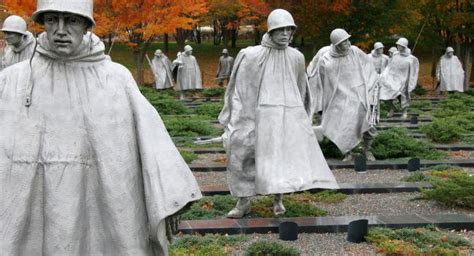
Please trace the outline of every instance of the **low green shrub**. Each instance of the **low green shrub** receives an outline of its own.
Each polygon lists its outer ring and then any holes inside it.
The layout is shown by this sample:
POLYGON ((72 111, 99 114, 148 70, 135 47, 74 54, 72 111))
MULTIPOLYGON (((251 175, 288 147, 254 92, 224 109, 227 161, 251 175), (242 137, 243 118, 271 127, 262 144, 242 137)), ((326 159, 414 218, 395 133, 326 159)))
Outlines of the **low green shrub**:
POLYGON ((185 161, 185 162, 189 164, 198 158, 198 157, 199 156, 194 153, 189 151, 181 150, 180 149, 180 153, 183 158, 185 161))
POLYGON ((467 174, 463 172, 457 172, 457 173, 444 176, 441 172, 436 175, 432 175, 429 181, 433 185, 433 189, 422 189, 423 199, 434 200, 449 206, 456 206, 470 208, 474 208, 474 177, 467 174))
POLYGON ((169 252, 171 256, 193 255, 208 256, 215 256, 226 255, 230 254, 224 249, 227 247, 231 247, 239 243, 247 241, 249 239, 247 236, 241 235, 232 236, 211 234, 207 234, 203 236, 197 235, 185 235, 172 244, 169 252))
POLYGON ((430 182, 433 177, 436 178, 447 178, 453 176, 461 175, 465 175, 466 173, 465 171, 458 167, 454 166, 443 165, 433 166, 430 170, 422 171, 417 171, 412 174, 409 176, 402 178, 402 181, 411 182, 430 182))
POLYGON ((320 147, 325 158, 341 158, 344 156, 334 143, 327 138, 325 137, 322 142, 319 143, 320 147))
MULTIPOLYGON (((284 196, 283 201, 286 209, 286 213, 280 217, 314 217, 328 215, 325 210, 318 208, 313 205, 314 202, 321 202, 336 203, 344 200, 346 196, 342 194, 334 192, 321 192, 316 194, 306 193, 302 193, 286 195, 284 196)), ((218 218, 226 215, 235 205, 237 201, 237 198, 229 195, 217 195, 205 197, 191 206, 190 209, 181 215, 182 219, 188 220, 211 219, 218 218)), ((256 217, 267 218, 274 217, 272 209, 273 205, 273 196, 261 196, 252 200, 251 205, 251 215, 256 217)))
POLYGON ((406 228, 395 230, 387 228, 376 228, 370 229, 366 238, 369 243, 374 244, 377 248, 378 253, 385 255, 458 255, 469 251, 472 246, 469 241, 455 234, 446 231, 442 231, 432 227, 425 228, 406 228))
POLYGON ((296 248, 288 247, 282 244, 276 242, 264 241, 259 241, 250 245, 246 251, 245 255, 248 256, 296 256, 300 255, 300 253, 296 248))
POLYGON ((217 119, 223 107, 223 103, 204 103, 200 105, 195 111, 198 115, 206 116, 210 118, 211 119, 217 119))
POLYGON ((209 88, 205 89, 202 91, 202 95, 206 97, 216 97, 223 96, 225 94, 225 90, 227 89, 220 87, 212 87, 214 88, 209 88))
POLYGON ((168 117, 163 119, 166 127, 171 137, 179 137, 177 136, 188 137, 205 136, 212 135, 220 135, 222 132, 218 129, 212 126, 209 122, 202 120, 198 118, 188 117, 168 117))
POLYGON ((446 118, 442 118, 440 119, 435 119, 432 123, 421 126, 421 131, 425 133, 432 141, 440 143, 450 143, 460 141, 463 137, 465 130, 459 126, 454 122, 450 121, 450 119, 446 118))
POLYGON ((415 95, 422 96, 427 94, 427 90, 422 86, 418 84, 415 88, 411 93, 415 95))
POLYGON ((379 132, 374 141, 373 146, 373 153, 377 159, 401 158, 408 157, 416 157, 426 159, 440 159, 446 156, 446 153, 435 150, 431 144, 415 139, 408 135, 407 129, 403 128, 393 128, 391 129, 379 132))

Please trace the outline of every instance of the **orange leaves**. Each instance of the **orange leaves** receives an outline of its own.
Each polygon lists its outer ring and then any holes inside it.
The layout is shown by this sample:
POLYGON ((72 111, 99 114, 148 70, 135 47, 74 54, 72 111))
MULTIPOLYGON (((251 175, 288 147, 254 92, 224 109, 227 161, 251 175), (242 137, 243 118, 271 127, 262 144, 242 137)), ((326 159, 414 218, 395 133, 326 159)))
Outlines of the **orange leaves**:
POLYGON ((36 9, 36 0, 3 0, 3 4, 7 7, 7 9, 10 14, 14 14, 20 16, 22 16, 26 20, 30 20, 31 15, 36 9))

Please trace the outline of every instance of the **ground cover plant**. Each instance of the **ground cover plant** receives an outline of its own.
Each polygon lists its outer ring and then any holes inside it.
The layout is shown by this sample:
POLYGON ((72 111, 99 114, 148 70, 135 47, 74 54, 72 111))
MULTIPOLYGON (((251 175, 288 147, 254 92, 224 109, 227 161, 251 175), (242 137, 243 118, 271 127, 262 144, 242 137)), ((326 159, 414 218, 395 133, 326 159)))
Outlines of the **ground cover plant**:
POLYGON ((426 159, 440 159, 446 156, 446 153, 435 150, 430 143, 415 139, 409 135, 407 129, 403 128, 392 128, 387 130, 378 132, 378 134, 375 138, 373 145, 373 153, 376 158, 381 160, 385 159, 411 157, 416 157, 426 159))
MULTIPOLYGON (((337 203, 345 200, 346 195, 330 191, 324 191, 317 193, 311 193, 307 192, 301 193, 296 193, 284 196, 283 201, 287 211, 282 217, 312 217, 323 216, 328 215, 326 211, 315 206, 314 203, 337 203)), ((181 217, 186 220, 199 219, 209 219, 220 218, 226 215, 235 205, 237 201, 237 198, 229 195, 217 195, 205 197, 198 202, 194 203, 188 211, 184 213, 181 217)), ((250 216, 254 217, 267 218, 274 217, 272 211, 272 203, 273 198, 270 196, 259 196, 252 200, 251 211, 250 216)))
POLYGON ((206 256, 211 256, 230 255, 233 246, 246 241, 250 238, 244 235, 235 235, 231 236, 223 235, 211 234, 207 234, 203 236, 199 235, 185 235, 180 238, 171 245, 169 252, 170 256, 181 256, 185 255, 206 256))
POLYGON ((296 256, 300 255, 300 252, 295 248, 289 247, 277 242, 265 241, 259 241, 250 245, 247 249, 245 253, 246 256, 296 256))
POLYGON ((185 161, 185 162, 189 164, 191 163, 198 158, 198 155, 192 152, 185 150, 181 150, 181 149, 179 150, 181 155, 185 161))
POLYGON ((413 182, 418 182, 422 181, 432 183, 433 188, 422 190, 422 197, 419 199, 433 200, 452 207, 456 206, 468 208, 474 208, 474 177, 470 175, 459 167, 439 166, 439 167, 424 171, 419 171, 403 179, 404 181, 413 182))
POLYGON ((196 108, 195 113, 199 115, 208 117, 210 120, 214 120, 217 119, 223 107, 223 102, 217 102, 213 103, 203 103, 198 107, 196 108))
POLYGON ((370 229, 366 238, 368 242, 376 246, 377 252, 383 255, 468 255, 469 251, 472 246, 469 242, 458 235, 446 231, 440 230, 432 226, 429 226, 425 228, 405 228, 396 230, 385 228, 376 228, 370 229))
POLYGON ((202 95, 205 97, 220 97, 224 96, 225 92, 226 89, 222 87, 212 87, 214 88, 209 88, 205 89, 202 91, 202 95))
POLYGON ((222 130, 212 126, 209 122, 201 119, 197 117, 164 117, 163 120, 168 131, 171 137, 185 137, 208 136, 218 136, 222 134, 222 130))

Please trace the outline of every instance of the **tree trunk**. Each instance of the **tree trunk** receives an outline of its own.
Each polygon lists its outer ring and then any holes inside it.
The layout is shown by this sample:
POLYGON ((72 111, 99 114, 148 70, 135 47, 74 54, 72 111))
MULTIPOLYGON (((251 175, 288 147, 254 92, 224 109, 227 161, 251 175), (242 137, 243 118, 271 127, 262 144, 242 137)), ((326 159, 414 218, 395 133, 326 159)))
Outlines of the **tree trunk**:
POLYGON ((165 33, 164 36, 164 44, 163 51, 168 54, 169 52, 169 37, 168 33, 165 33))
POLYGON ((202 41, 201 36, 201 31, 199 27, 197 27, 196 30, 196 36, 197 44, 201 44, 202 41))
POLYGON ((223 40, 224 48, 228 48, 229 38, 229 30, 223 26, 222 29, 223 40))
POLYGON ((436 80, 435 82, 436 76, 436 69, 438 60, 438 56, 436 54, 437 50, 436 52, 435 47, 432 47, 432 57, 431 74, 433 84, 432 85, 434 89, 436 86, 436 80))
POLYGON ((184 29, 179 28, 175 30, 177 31, 176 35, 177 47, 177 51, 183 51, 185 44, 186 34, 184 29))
POLYGON ((150 43, 148 41, 140 45, 142 46, 133 50, 133 51, 136 67, 137 74, 136 77, 137 83, 139 86, 144 84, 144 62, 146 53, 148 49, 150 43))
POLYGON ((463 43, 464 48, 462 52, 463 52, 463 56, 462 57, 464 65, 465 73, 464 89, 466 92, 469 88, 471 75, 472 69, 472 60, 471 53, 472 55, 472 50, 469 43, 465 43, 464 45, 463 43))
POLYGON ((213 23, 213 44, 216 46, 220 44, 220 34, 219 27, 216 20, 214 20, 213 23))
POLYGON ((301 36, 300 47, 304 47, 305 45, 305 39, 306 38, 302 37, 301 36))
POLYGON ((238 29, 232 29, 231 32, 231 47, 235 49, 236 47, 236 43, 238 35, 237 30, 238 29))
POLYGON ((260 34, 260 30, 256 28, 255 29, 255 45, 259 45, 260 43, 261 38, 260 34))

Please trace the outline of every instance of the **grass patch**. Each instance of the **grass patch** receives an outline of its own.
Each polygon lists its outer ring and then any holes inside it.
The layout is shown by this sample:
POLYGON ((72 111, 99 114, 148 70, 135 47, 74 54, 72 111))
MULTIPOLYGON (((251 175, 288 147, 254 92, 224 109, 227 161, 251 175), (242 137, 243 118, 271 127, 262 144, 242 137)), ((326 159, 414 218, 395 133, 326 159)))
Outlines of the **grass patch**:
POLYGON ((202 95, 205 97, 220 97, 224 96, 225 92, 226 89, 222 87, 212 87, 214 88, 209 88, 205 89, 202 91, 202 95))
POLYGON ((195 111, 198 115, 209 117, 209 119, 217 119, 223 107, 223 103, 204 103, 200 105, 195 111))
POLYGON ((425 228, 406 228, 395 230, 384 228, 374 228, 370 230, 366 238, 369 243, 374 244, 377 248, 378 253, 385 255, 452 255, 467 254, 472 246, 468 241, 457 235, 446 231, 442 231, 432 227, 425 228))
POLYGON ((296 256, 300 255, 300 252, 295 248, 289 247, 284 245, 280 243, 267 241, 259 241, 250 245, 246 251, 245 255, 248 256, 296 256))
MULTIPOLYGON (((343 201, 347 196, 343 194, 330 191, 324 191, 322 192, 313 194, 308 192, 285 195, 283 199, 283 202, 287 211, 282 217, 309 217, 326 216, 328 212, 313 205, 317 202, 336 203, 343 201)), ((211 219, 223 217, 234 207, 237 202, 237 198, 230 195, 216 195, 214 196, 208 196, 193 204, 189 210, 182 215, 182 219, 188 220, 211 219)), ((251 210, 252 209, 251 215, 255 217, 266 218, 274 217, 272 212, 273 202, 273 196, 260 196, 252 200, 251 210)))
POLYGON ((211 256, 223 255, 227 255, 231 252, 231 247, 236 245, 249 239, 246 235, 238 235, 232 236, 212 234, 207 234, 203 236, 197 235, 185 235, 170 246, 170 250, 169 252, 171 256, 194 255, 211 256))
POLYGON ((449 118, 441 118, 439 119, 435 119, 432 123, 425 125, 421 125, 421 131, 425 133, 432 141, 440 143, 449 143, 456 142, 460 141, 463 137, 465 130, 456 123, 457 119, 449 118))
POLYGON ((426 142, 417 140, 408 135, 407 129, 403 128, 393 128, 388 130, 379 132, 374 141, 373 148, 373 153, 377 159, 403 158, 406 157, 416 157, 426 159, 433 159, 431 160, 446 158, 446 153, 434 149, 432 145, 426 142))
POLYGON ((180 150, 180 153, 183 158, 184 159, 186 163, 190 164, 191 163, 198 158, 198 154, 197 156, 195 153, 183 150, 180 150))
POLYGON ((418 96, 422 96, 427 94, 427 90, 425 88, 418 84, 415 88, 411 93, 418 96))
POLYGON ((203 136, 218 135, 222 134, 222 131, 214 127, 208 122, 200 119, 196 117, 167 117, 162 119, 163 120, 168 131, 171 137, 190 137, 203 136))

